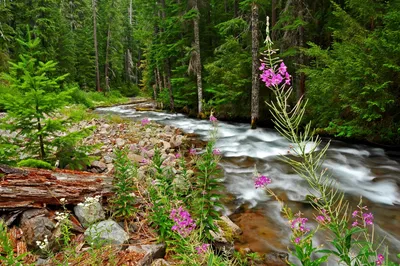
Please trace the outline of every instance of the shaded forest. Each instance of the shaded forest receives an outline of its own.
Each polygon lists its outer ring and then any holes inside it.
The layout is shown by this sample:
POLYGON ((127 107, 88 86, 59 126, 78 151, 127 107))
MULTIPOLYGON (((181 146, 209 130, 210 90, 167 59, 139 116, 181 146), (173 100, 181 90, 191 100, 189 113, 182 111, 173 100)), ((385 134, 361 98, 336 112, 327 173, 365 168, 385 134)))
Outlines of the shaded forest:
MULTIPOLYGON (((272 93, 259 82, 259 64, 264 45, 266 23, 268 15, 272 39, 292 76, 297 98, 304 97, 308 100, 307 119, 311 119, 320 132, 341 137, 349 137, 383 143, 400 143, 399 81, 400 61, 400 1, 360 0, 188 0, 23 0, 1 0, 0 5, 0 72, 9 73, 10 62, 17 62, 26 49, 20 40, 26 40, 30 37, 41 39, 35 55, 42 62, 54 61, 58 63, 53 75, 57 77, 68 73, 61 84, 62 89, 76 87, 85 91, 118 91, 127 96, 133 96, 143 93, 150 95, 163 103, 165 108, 175 111, 183 111, 205 118, 212 111, 222 119, 251 122, 253 126, 267 124, 271 117, 264 101, 270 100, 272 93)), ((0 94, 10 90, 8 80, 2 79, 0 86, 0 94)))

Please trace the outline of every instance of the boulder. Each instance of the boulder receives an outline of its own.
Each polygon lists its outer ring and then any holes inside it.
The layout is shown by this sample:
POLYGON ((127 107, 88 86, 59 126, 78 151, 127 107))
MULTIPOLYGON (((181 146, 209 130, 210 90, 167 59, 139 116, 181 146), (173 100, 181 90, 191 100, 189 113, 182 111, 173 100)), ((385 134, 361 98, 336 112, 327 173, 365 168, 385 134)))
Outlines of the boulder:
POLYGON ((101 204, 99 202, 95 201, 94 202, 86 203, 80 203, 74 207, 74 211, 75 215, 78 219, 82 225, 86 227, 100 220, 106 219, 105 218, 105 214, 101 204))
POLYGON ((238 237, 242 232, 242 230, 227 217, 222 215, 221 220, 215 222, 219 232, 210 231, 210 233, 213 238, 212 242, 215 249, 218 253, 223 253, 233 257, 234 249, 234 239, 238 237))
POLYGON ((157 259, 150 265, 153 266, 169 266, 172 264, 169 264, 166 260, 162 259, 157 259))
POLYGON ((49 241, 49 245, 52 245, 53 241, 52 231, 54 230, 55 224, 48 218, 49 212, 45 209, 32 209, 24 212, 21 217, 20 226, 21 230, 24 232, 24 236, 28 247, 33 248, 37 248, 37 244, 36 241, 43 241, 46 237, 49 241))
POLYGON ((287 262, 289 258, 289 257, 288 253, 282 252, 273 252, 266 254, 264 258, 264 262, 266 266, 284 266, 288 265, 287 262))
POLYGON ((89 169, 90 167, 90 172, 97 173, 101 173, 107 170, 107 166, 104 162, 98 161, 93 161, 90 166, 89 169))
MULTIPOLYGON (((159 258, 163 258, 165 255, 166 247, 165 243, 160 243, 162 244, 142 245, 132 245, 128 247, 127 251, 132 251, 137 253, 144 254, 144 257, 136 264, 139 266, 148 266, 153 265, 152 262, 157 259, 159 258)), ((170 265, 168 264, 157 264, 160 265, 170 265)))
POLYGON ((116 222, 112 220, 105 220, 107 221, 102 221, 89 227, 84 233, 85 237, 89 242, 100 241, 101 244, 121 245, 128 241, 129 237, 128 233, 126 233, 122 227, 116 222))

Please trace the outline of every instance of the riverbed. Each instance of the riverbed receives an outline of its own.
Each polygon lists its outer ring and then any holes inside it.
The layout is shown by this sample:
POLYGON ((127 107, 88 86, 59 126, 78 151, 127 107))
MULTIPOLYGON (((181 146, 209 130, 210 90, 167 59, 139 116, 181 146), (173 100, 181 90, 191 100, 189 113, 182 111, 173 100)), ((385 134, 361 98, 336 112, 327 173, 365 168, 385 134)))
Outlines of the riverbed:
MULTIPOLYGON (((222 157, 220 164, 224 171, 223 181, 230 200, 226 201, 225 208, 220 211, 229 216, 241 227, 244 232, 237 244, 238 247, 247 247, 256 252, 287 252, 291 232, 288 223, 280 212, 281 206, 263 190, 254 188, 254 170, 271 178, 273 182, 268 186, 292 208, 294 212, 302 211, 309 219, 311 227, 316 227, 313 217, 313 209, 306 201, 306 196, 310 194, 309 187, 306 181, 300 177, 287 165, 279 160, 279 156, 288 153, 291 144, 272 129, 259 129, 251 130, 249 124, 237 123, 218 122, 218 139, 215 147, 221 151, 222 157)), ((351 144, 332 140, 323 166, 328 169, 335 180, 335 187, 344 192, 351 205, 351 211, 355 209, 362 196, 363 202, 375 216, 375 230, 380 239, 384 238, 392 254, 400 253, 400 157, 392 157, 383 149, 360 144, 351 144)), ((189 118, 181 114, 173 114, 151 111, 136 111, 133 104, 96 109, 101 113, 110 113, 137 120, 145 118, 155 122, 180 128, 187 133, 195 133, 203 140, 209 140, 212 124, 208 121, 189 118)), ((314 239, 317 245, 324 243, 325 235, 321 231, 314 239)), ((329 265, 336 265, 332 261, 329 265)))

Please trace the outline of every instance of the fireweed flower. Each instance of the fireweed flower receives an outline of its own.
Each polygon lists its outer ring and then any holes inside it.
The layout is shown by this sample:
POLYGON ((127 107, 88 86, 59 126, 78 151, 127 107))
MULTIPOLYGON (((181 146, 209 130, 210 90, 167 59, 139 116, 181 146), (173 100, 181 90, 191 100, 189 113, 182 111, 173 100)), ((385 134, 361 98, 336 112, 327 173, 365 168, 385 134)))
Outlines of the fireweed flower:
POLYGON ((366 225, 373 225, 373 220, 374 218, 372 213, 365 213, 361 216, 363 216, 363 219, 366 225))
POLYGON ((200 246, 194 248, 197 250, 198 254, 202 254, 205 253, 210 245, 211 244, 203 244, 200 246))
POLYGON ((299 230, 301 232, 306 232, 310 231, 310 229, 305 227, 306 223, 309 220, 306 218, 299 217, 291 221, 291 228, 297 230, 299 230))
POLYGON ((271 179, 270 178, 263 175, 260 176, 255 179, 255 187, 256 189, 260 188, 264 188, 267 185, 271 183, 271 179))
POLYGON ((317 216, 316 219, 316 221, 320 223, 324 223, 325 221, 325 217, 320 215, 321 216, 317 216))
POLYGON ((220 155, 221 153, 222 152, 218 149, 214 149, 213 152, 214 155, 220 155))
POLYGON ((143 118, 141 121, 141 125, 144 126, 145 126, 150 123, 150 120, 147 118, 143 118))
POLYGON ((355 221, 352 223, 352 227, 354 227, 358 226, 358 221, 355 221))
POLYGON ((353 219, 355 217, 357 217, 358 213, 358 212, 356 209, 352 214, 353 219))
POLYGON ((384 256, 382 254, 378 254, 377 258, 378 258, 376 261, 376 265, 382 265, 384 260, 384 256))
POLYGON ((301 239, 302 238, 298 237, 294 239, 296 240, 294 242, 297 244, 299 244, 301 240, 301 239))
POLYGON ((189 150, 189 154, 192 155, 196 155, 196 149, 192 148, 189 150))
POLYGON ((177 153, 175 156, 176 160, 177 159, 181 158, 181 154, 177 153))
POLYGON ((282 61, 278 69, 277 73, 276 74, 275 68, 272 68, 266 69, 266 64, 262 63, 259 69, 264 72, 260 75, 260 79, 265 83, 267 87, 277 86, 281 84, 284 80, 285 81, 285 85, 290 85, 291 80, 291 77, 287 71, 287 66, 282 61))
POLYGON ((216 117, 212 114, 211 113, 209 120, 214 123, 218 121, 216 117))
POLYGON ((177 208, 179 209, 172 209, 169 218, 175 222, 175 225, 170 230, 175 231, 183 237, 187 237, 194 229, 196 225, 194 221, 191 217, 190 214, 181 207, 177 208))

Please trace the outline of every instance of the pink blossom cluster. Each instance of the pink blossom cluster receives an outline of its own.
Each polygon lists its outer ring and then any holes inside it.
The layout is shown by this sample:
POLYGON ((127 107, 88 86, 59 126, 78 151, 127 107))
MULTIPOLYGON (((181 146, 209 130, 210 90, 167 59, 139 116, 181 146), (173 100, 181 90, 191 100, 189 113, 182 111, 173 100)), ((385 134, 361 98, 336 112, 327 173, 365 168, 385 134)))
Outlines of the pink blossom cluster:
POLYGON ((254 182, 255 182, 255 187, 256 189, 260 188, 264 188, 267 185, 271 183, 271 179, 270 178, 263 175, 261 175, 257 177, 254 182))
POLYGON ((382 254, 378 254, 376 262, 376 265, 383 265, 384 260, 384 256, 382 254))
POLYGON ((266 85, 269 88, 273 86, 277 86, 283 82, 283 80, 285 85, 290 85, 291 83, 291 77, 287 71, 287 66, 282 61, 279 67, 277 72, 272 68, 267 69, 267 67, 265 63, 261 63, 261 65, 259 69, 260 71, 261 69, 262 73, 260 76, 261 79, 266 85))
POLYGON ((150 120, 147 118, 143 118, 141 121, 141 125, 144 126, 145 126, 150 123, 150 120))
POLYGON ((357 217, 361 217, 362 221, 363 221, 364 225, 373 225, 374 216, 373 215, 370 211, 370 213, 363 213, 362 210, 367 210, 369 209, 365 206, 360 208, 361 209, 360 211, 358 210, 353 211, 352 216, 354 218, 356 218, 356 220, 352 223, 352 227, 358 226, 361 224, 358 222, 357 217), (359 214, 360 212, 360 216, 359 214))
POLYGON ((172 209, 169 218, 173 220, 175 224, 170 230, 175 231, 183 237, 187 237, 194 229, 196 225, 194 221, 191 217, 190 214, 181 207, 177 208, 179 209, 172 209))
POLYGON ((322 215, 320 215, 316 217, 316 221, 321 224, 325 224, 330 222, 331 220, 330 216, 327 213, 325 209, 322 209, 321 212, 322 215))
POLYGON ((306 223, 308 220, 309 219, 305 218, 298 216, 300 217, 298 217, 292 221, 291 222, 291 228, 299 231, 305 233, 310 231, 310 229, 305 227, 306 223))
POLYGON ((194 248, 197 250, 198 254, 202 254, 205 253, 210 245, 211 244, 203 244, 200 246, 194 248))

